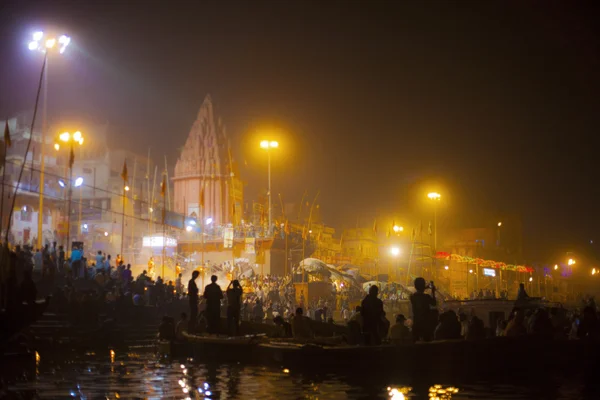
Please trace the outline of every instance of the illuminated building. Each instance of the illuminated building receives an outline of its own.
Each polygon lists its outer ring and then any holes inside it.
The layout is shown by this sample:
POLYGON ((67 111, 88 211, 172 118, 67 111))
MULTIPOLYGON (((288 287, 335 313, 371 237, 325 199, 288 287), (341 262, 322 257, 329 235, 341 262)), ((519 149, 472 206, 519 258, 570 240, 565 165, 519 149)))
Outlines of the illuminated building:
POLYGON ((220 119, 215 117, 211 97, 207 95, 197 115, 185 144, 176 163, 174 177, 174 211, 183 215, 196 218, 201 214, 206 218, 210 217, 216 226, 232 223, 237 226, 242 218, 243 204, 243 188, 231 156, 230 145, 225 128, 220 119), (200 209, 201 197, 201 187, 203 191, 204 209, 200 209))

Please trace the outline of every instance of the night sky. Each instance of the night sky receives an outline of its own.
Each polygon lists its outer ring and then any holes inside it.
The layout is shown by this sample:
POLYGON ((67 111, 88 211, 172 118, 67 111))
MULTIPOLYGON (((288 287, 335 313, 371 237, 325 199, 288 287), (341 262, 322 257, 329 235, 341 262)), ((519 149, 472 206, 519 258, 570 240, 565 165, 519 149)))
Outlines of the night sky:
POLYGON ((494 226, 499 219, 514 218, 523 222, 526 255, 531 259, 543 259, 555 252, 600 241, 598 130, 600 119, 599 2, 479 2, 313 1, 165 2, 163 7, 148 1, 4 1, 0 7, 0 115, 9 115, 32 108, 42 57, 26 49, 32 31, 54 27, 74 39, 64 58, 52 59, 49 84, 49 109, 52 122, 81 117, 96 124, 108 121, 125 137, 123 145, 145 153, 149 144, 155 156, 166 154, 173 164, 206 94, 210 93, 234 143, 234 157, 240 162, 250 200, 266 187, 265 156, 258 150, 259 129, 276 128, 283 148, 273 159, 274 193, 281 192, 286 202, 299 201, 306 189, 312 197, 320 189, 320 203, 324 221, 338 228, 372 224, 373 219, 394 213, 412 223, 423 216, 426 191, 439 189, 445 198, 440 211, 441 225, 461 227, 494 226))

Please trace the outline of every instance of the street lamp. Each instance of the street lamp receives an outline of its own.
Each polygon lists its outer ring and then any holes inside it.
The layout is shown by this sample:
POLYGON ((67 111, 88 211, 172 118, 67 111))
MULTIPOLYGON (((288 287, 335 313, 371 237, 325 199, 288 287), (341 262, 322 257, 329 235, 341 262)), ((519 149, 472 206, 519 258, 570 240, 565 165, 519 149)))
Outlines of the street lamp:
POLYGON ((272 216, 271 183, 271 149, 279 148, 279 142, 275 141, 264 140, 260 142, 260 147, 266 150, 268 159, 268 224, 269 224, 267 232, 271 236, 272 224, 272 216))
POLYGON ((440 200, 441 199, 441 195, 439 193, 435 192, 431 192, 427 195, 429 199, 434 201, 434 251, 437 251, 437 204, 440 200))
POLYGON ((392 228, 395 233, 398 233, 403 232, 404 228, 402 226, 394 225, 393 228, 392 228))
POLYGON ((44 58, 40 83, 41 85, 41 80, 45 75, 44 83, 43 118, 41 136, 41 142, 40 181, 39 208, 38 219, 37 242, 38 249, 43 247, 43 214, 45 159, 44 151, 47 109, 47 92, 48 70, 48 54, 57 50, 59 54, 63 54, 71 41, 71 38, 63 34, 57 38, 53 36, 45 34, 41 31, 37 31, 32 34, 32 39, 28 45, 29 50, 34 51, 38 51, 44 54, 44 58))
POLYGON ((390 250, 391 255, 395 257, 399 256, 400 252, 400 248, 396 247, 392 247, 390 250))
POLYGON ((69 165, 69 178, 68 201, 67 237, 66 254, 69 254, 70 228, 72 193, 72 188, 75 184, 76 187, 80 186, 83 182, 83 178, 79 177, 76 182, 73 182, 72 174, 72 170, 74 159, 74 147, 75 143, 82 145, 84 141, 83 134, 79 131, 77 131, 72 134, 68 132, 59 133, 58 140, 54 146, 57 151, 59 151, 61 147, 60 142, 68 144, 70 149, 68 165, 69 165), (76 185, 78 181, 79 185, 76 185))
POLYGON ((568 258, 568 263, 566 263, 570 266, 571 266, 576 264, 576 260, 570 258, 569 260, 568 258))

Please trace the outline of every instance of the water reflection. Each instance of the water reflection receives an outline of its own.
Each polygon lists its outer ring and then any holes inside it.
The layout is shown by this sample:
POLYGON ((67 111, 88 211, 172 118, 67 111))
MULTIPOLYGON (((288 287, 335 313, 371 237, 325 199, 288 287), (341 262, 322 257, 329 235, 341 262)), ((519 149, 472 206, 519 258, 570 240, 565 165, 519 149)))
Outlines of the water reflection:
POLYGON ((429 388, 429 396, 430 400, 450 400, 453 394, 457 394, 459 391, 459 389, 451 386, 445 388, 441 385, 435 385, 429 388))
MULTIPOLYGON (((37 380, 20 383, 9 388, 21 398, 40 398, 44 399, 67 398, 93 399, 98 398, 118 399, 125 398, 198 399, 249 399, 254 398, 269 399, 273 398, 342 399, 444 400, 477 399, 521 399, 541 393, 530 386, 518 387, 504 385, 460 385, 460 390, 454 385, 432 385, 433 382, 410 382, 413 386, 402 385, 402 377, 380 373, 364 374, 364 366, 357 365, 356 373, 352 376, 311 371, 290 370, 284 366, 270 368, 258 365, 199 363, 190 359, 177 362, 160 360, 150 353, 112 352, 89 353, 64 359, 44 354, 35 358, 39 373, 37 380)), ((545 392, 545 399, 559 399, 558 390, 554 393, 545 392)), ((576 390, 569 391, 569 398, 577 398, 576 390)))

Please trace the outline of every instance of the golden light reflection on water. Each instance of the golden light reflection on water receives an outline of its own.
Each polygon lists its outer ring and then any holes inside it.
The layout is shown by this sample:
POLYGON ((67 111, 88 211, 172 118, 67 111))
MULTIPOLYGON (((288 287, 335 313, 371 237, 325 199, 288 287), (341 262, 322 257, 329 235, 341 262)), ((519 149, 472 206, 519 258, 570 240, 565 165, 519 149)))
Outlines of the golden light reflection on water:
POLYGON ((450 400, 453 394, 457 394, 460 390, 457 388, 452 386, 444 387, 441 385, 435 385, 429 388, 429 396, 430 400, 450 400))
POLYGON ((401 386, 403 387, 392 388, 394 387, 389 387, 387 388, 388 394, 391 400, 405 400, 407 394, 411 392, 413 388, 406 386, 401 386))

